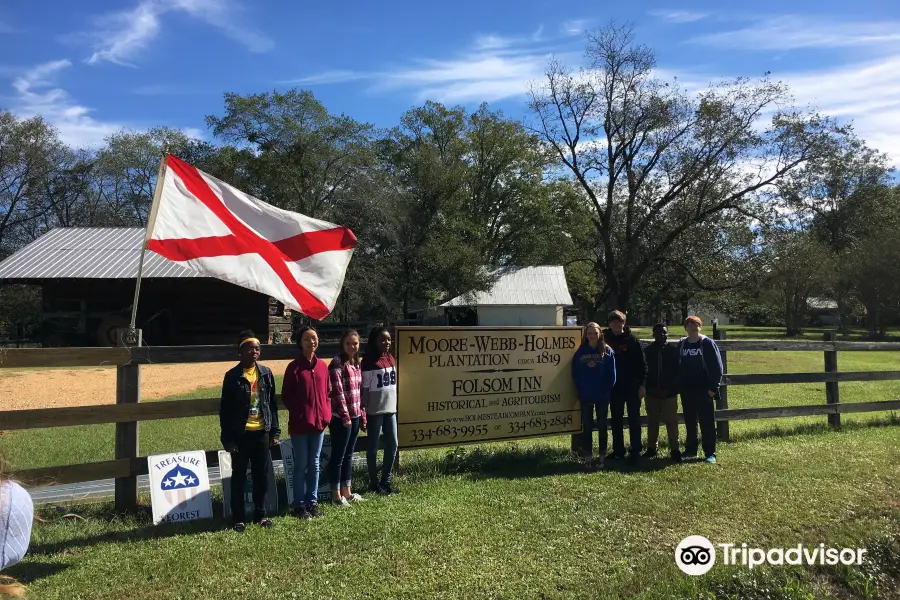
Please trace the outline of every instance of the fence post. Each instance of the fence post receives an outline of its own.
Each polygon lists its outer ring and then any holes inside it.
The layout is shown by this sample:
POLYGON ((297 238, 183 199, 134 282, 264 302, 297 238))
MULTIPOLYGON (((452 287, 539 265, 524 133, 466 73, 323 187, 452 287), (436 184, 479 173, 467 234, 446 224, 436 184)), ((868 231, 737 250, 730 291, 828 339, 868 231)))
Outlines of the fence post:
MULTIPOLYGON (((717 424, 717 438, 721 441, 730 442, 730 425, 728 421, 719 421, 717 424)), ((722 410, 728 409, 728 386, 721 386, 716 402, 716 410, 722 410)), ((716 328, 714 332, 714 339, 717 341, 726 341, 726 331, 721 329, 716 328)), ((727 351, 720 350, 723 368, 723 373, 727 375, 728 371, 727 364, 727 351)))
MULTIPOLYGON (((824 362, 825 372, 830 373, 834 373, 838 372, 838 355, 835 349, 824 351, 824 362)), ((826 382, 826 400, 827 404, 839 404, 839 385, 837 381, 826 382)), ((828 422, 831 427, 837 429, 841 428, 841 415, 838 413, 828 415, 828 422)), ((824 337, 825 341, 833 343, 836 341, 836 332, 825 332, 824 337)))
MULTIPOLYGON (((129 364, 124 366, 117 366, 117 385, 116 404, 127 404, 138 403, 140 399, 140 364, 129 364)), ((131 459, 139 456, 139 422, 134 422, 116 423, 115 452, 115 459, 131 459)), ((136 475, 115 479, 115 507, 117 512, 127 512, 132 511, 137 507, 138 489, 136 475)))

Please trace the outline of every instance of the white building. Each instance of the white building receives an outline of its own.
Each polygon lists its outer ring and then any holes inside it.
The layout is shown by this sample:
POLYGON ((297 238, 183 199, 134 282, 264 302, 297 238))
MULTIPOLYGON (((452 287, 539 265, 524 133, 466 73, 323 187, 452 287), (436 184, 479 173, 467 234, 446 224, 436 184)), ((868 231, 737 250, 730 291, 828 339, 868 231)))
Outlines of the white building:
POLYGON ((564 308, 573 305, 562 266, 538 266, 534 267, 505 267, 495 271, 498 278, 490 290, 486 292, 473 292, 461 295, 441 305, 449 316, 457 316, 459 324, 486 326, 552 326, 564 324, 564 308))
POLYGON ((724 313, 706 305, 699 304, 689 306, 688 311, 689 315, 696 316, 700 318, 706 326, 711 328, 714 318, 720 328, 726 326, 736 323, 737 319, 733 316, 724 313))

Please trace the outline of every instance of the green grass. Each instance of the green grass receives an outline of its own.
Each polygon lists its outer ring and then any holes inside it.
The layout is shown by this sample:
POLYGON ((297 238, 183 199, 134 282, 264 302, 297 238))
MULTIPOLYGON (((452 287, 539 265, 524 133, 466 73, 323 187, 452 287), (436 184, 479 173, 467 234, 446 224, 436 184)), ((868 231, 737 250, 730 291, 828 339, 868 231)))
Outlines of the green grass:
POLYGON ((695 462, 677 466, 661 460, 634 467, 585 474, 567 455, 567 438, 550 438, 452 450, 428 450, 404 453, 401 496, 375 499, 350 509, 327 509, 325 518, 305 523, 286 516, 276 518, 276 529, 266 531, 251 527, 243 536, 223 530, 221 520, 153 527, 146 515, 125 518, 112 515, 108 504, 74 508, 85 520, 44 513, 51 522, 36 525, 28 557, 8 573, 28 584, 37 599, 261 598, 724 598, 896 598, 900 584, 900 450, 900 425, 752 440, 722 446, 717 467, 695 462), (742 542, 761 547, 826 545, 872 548, 873 560, 862 568, 798 568, 749 571, 718 565, 706 576, 690 579, 675 568, 673 554, 678 541, 690 534, 704 535, 715 543, 742 542))

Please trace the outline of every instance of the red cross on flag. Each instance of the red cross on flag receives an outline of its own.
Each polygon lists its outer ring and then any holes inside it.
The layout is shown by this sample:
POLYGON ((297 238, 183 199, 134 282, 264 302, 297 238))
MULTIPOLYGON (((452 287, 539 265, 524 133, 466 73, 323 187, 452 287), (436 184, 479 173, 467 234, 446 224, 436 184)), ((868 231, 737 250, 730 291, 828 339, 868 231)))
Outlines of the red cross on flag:
POLYGON ((274 297, 285 305, 316 319, 323 319, 332 311, 342 287, 345 274, 357 241, 350 229, 271 206, 221 181, 170 155, 157 186, 157 200, 152 210, 147 236, 147 249, 192 270, 274 297))

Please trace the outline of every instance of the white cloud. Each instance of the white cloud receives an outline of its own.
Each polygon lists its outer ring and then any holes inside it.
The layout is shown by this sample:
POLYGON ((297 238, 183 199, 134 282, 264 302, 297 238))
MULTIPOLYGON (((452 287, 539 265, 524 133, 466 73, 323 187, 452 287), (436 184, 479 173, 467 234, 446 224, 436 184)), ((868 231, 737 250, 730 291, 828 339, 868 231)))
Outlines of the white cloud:
POLYGON ((9 34, 14 33, 17 31, 12 27, 4 22, 0 21, 0 34, 9 34))
POLYGON ((86 61, 93 64, 105 61, 125 66, 133 66, 132 60, 144 50, 159 34, 161 27, 161 18, 165 13, 184 12, 221 30, 225 35, 242 44, 254 52, 265 52, 273 47, 272 41, 244 25, 239 17, 240 7, 231 0, 142 0, 133 9, 101 16, 96 20, 97 30, 88 35, 93 41, 94 52, 86 61))
MULTIPOLYGON (((900 166, 900 51, 880 58, 861 62, 847 62, 830 67, 803 71, 772 72, 771 77, 787 84, 797 106, 812 108, 846 123, 852 121, 855 132, 872 147, 888 153, 896 166, 900 166)), ((695 71, 654 70, 654 75, 663 80, 677 79, 682 88, 689 94, 697 94, 712 85, 728 81, 730 77, 706 75, 695 71)), ((759 118, 759 127, 768 126, 772 112, 768 111, 759 118)))
POLYGON ((13 81, 13 87, 18 94, 13 109, 15 113, 23 117, 41 116, 58 130, 61 138, 64 142, 75 147, 87 147, 100 144, 105 137, 120 129, 121 125, 117 123, 98 121, 89 115, 90 109, 75 102, 65 90, 55 86, 56 76, 62 71, 71 67, 72 63, 68 60, 58 60, 39 65, 22 74, 13 81))
POLYGON ((652 16, 665 21, 673 23, 690 23, 702 20, 710 15, 710 13, 681 10, 657 10, 647 13, 652 16))
POLYGON ((575 19, 564 22, 561 26, 561 31, 564 35, 571 36, 577 36, 581 35, 585 32, 587 25, 587 21, 583 19, 575 19))
POLYGON ((374 74, 348 70, 332 70, 297 79, 281 81, 278 83, 290 85, 317 85, 336 84, 375 78, 374 74))
POLYGON ((190 138, 201 140, 205 139, 207 132, 201 129, 193 127, 183 127, 179 130, 190 138))
MULTIPOLYGON (((91 116, 93 110, 79 103, 65 90, 58 86, 57 81, 61 73, 73 66, 71 61, 64 59, 41 64, 19 74, 13 81, 12 86, 16 94, 11 100, 10 107, 15 114, 23 118, 39 116, 56 128, 62 141, 75 148, 87 148, 100 146, 108 136, 122 129, 141 131, 149 128, 129 123, 102 120, 91 116)), ((199 128, 185 127, 180 130, 190 137, 203 139, 206 134, 199 128)))
POLYGON ((371 92, 383 92, 395 90, 412 90, 416 102, 431 100, 447 103, 493 101, 526 95, 530 82, 543 78, 548 63, 554 55, 559 59, 577 61, 581 53, 568 50, 572 41, 557 37, 555 41, 542 39, 544 29, 542 25, 534 34, 520 37, 509 37, 492 34, 477 37, 469 50, 455 57, 436 59, 430 58, 415 60, 408 64, 391 69, 368 72, 349 70, 331 70, 293 80, 279 82, 283 84, 316 85, 333 84, 364 80, 371 82, 367 89, 371 92))
POLYGON ((783 15, 755 22, 741 29, 702 35, 692 38, 690 42, 724 48, 746 50, 789 50, 809 48, 836 48, 860 46, 882 46, 886 44, 900 45, 900 22, 887 20, 879 21, 835 21, 807 16, 783 15))
POLYGON ((494 101, 524 95, 530 82, 542 78, 546 67, 551 58, 550 54, 525 52, 512 56, 495 54, 488 52, 476 52, 455 59, 437 60, 424 60, 416 67, 406 68, 387 73, 373 89, 377 91, 391 89, 416 89, 416 100, 420 102, 429 99, 447 103, 462 102, 494 101))
POLYGON ((515 43, 515 39, 491 34, 477 37, 475 41, 475 47, 480 50, 485 50, 505 48, 515 43))
POLYGON ((843 64, 834 68, 792 73, 776 74, 787 83, 799 103, 816 106, 825 114, 845 120, 853 120, 855 130, 871 146, 889 153, 895 164, 900 163, 900 52, 879 59, 865 62, 843 64))
POLYGON ((130 91, 132 94, 140 96, 187 96, 208 93, 212 90, 190 85, 178 84, 148 84, 139 86, 130 91))

